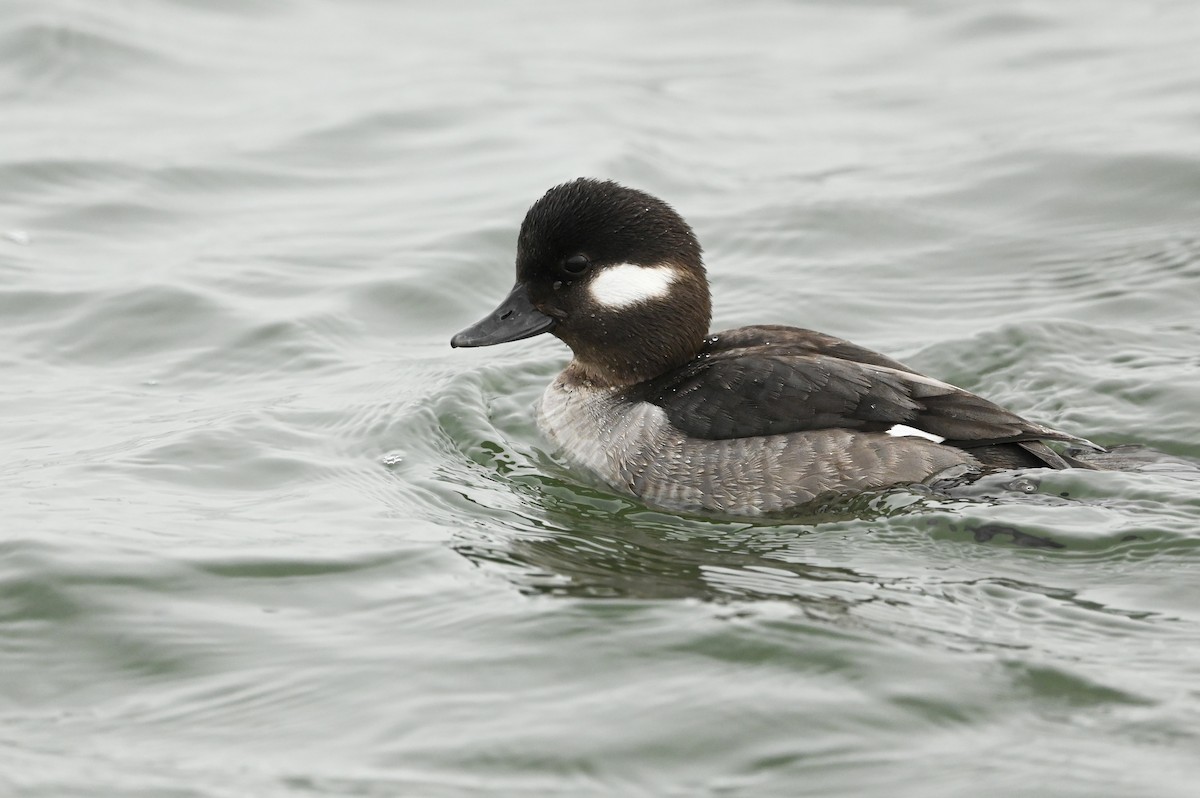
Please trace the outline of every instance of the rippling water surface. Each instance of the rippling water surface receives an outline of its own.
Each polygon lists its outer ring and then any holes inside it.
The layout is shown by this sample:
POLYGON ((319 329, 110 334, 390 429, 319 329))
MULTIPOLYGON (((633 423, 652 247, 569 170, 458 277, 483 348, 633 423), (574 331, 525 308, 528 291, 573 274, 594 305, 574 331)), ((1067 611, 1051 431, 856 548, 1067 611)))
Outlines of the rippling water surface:
POLYGON ((830 796, 1195 796, 1200 775, 1200 478, 1185 463, 1200 456, 1200 13, 1195 2, 914 2, 416 3, 296 0, 7 0, 0 18, 0 423, 0 794, 18 796, 830 796), (664 196, 691 220, 707 250, 719 327, 771 322, 814 327, 874 347, 1036 418, 1106 444, 1141 443, 1182 459, 1133 473, 1034 473, 1021 489, 997 478, 952 497, 897 490, 831 505, 791 523, 749 524, 670 516, 589 487, 545 452, 529 410, 566 351, 549 338, 486 351, 449 351, 449 335, 489 310, 509 286, 516 229, 526 207, 550 185, 580 175, 610 177, 664 196))

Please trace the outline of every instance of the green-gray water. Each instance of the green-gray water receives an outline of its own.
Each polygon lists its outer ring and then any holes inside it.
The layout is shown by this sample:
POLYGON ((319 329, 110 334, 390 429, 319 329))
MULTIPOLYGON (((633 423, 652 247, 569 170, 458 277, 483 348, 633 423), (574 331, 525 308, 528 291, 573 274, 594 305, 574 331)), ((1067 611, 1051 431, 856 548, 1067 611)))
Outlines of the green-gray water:
POLYGON ((953 499, 896 489, 786 524, 725 523, 658 513, 588 487, 545 453, 530 407, 566 354, 548 338, 473 353, 448 349, 449 336, 490 309, 511 283, 516 228, 527 206, 549 186, 581 174, 616 179, 667 198, 692 222, 707 250, 718 326, 789 323, 841 335, 1101 444, 1133 442, 1200 459, 1200 14, 1196 2, 829 2, 391 3, 378 0, 5 0, 0 3, 0 520, 0 796, 432 796, 1196 796, 1200 779, 1200 481, 1188 470, 1046 474, 1031 495, 994 480, 953 499), (1063 543, 1061 550, 1016 545, 1002 527, 1063 543))

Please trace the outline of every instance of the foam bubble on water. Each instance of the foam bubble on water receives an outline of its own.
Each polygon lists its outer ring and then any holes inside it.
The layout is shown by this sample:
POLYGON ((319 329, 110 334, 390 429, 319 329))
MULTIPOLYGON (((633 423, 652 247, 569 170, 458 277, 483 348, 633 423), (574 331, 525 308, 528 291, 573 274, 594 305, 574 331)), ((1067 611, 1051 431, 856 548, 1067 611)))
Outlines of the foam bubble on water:
POLYGON ((26 245, 30 243, 30 236, 26 231, 20 230, 12 230, 3 232, 3 238, 17 244, 26 245))

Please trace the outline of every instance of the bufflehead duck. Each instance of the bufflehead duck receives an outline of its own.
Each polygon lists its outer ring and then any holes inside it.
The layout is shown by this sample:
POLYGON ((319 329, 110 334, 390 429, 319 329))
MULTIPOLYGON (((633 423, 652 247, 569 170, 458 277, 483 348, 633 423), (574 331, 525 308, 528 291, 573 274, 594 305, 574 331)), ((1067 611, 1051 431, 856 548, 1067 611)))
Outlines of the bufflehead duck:
POLYGON ((518 236, 515 287, 492 314, 452 337, 452 347, 488 346, 551 332, 570 347, 574 358, 545 391, 538 409, 539 427, 573 464, 590 472, 615 489, 663 509, 741 515, 779 513, 831 494, 851 494, 898 484, 923 482, 940 475, 1026 467, 1090 467, 1045 445, 1048 439, 1098 449, 1083 439, 1022 418, 974 394, 920 374, 890 358, 829 335, 788 326, 758 325, 709 334, 710 295, 699 243, 688 224, 668 204, 648 194, 608 181, 581 178, 552 188, 528 210, 518 236))

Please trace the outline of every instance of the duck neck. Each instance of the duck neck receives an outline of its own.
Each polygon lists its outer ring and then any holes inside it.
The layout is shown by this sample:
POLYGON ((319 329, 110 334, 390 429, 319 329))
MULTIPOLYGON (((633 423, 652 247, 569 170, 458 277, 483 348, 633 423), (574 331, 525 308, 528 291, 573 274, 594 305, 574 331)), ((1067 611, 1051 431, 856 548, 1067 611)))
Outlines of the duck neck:
POLYGON ((692 324, 681 323, 659 313, 651 320, 611 327, 601 338, 563 338, 573 351, 574 357, 567 370, 568 376, 601 388, 617 388, 628 387, 657 377, 687 364, 700 354, 708 329, 708 314, 695 318, 692 324))

